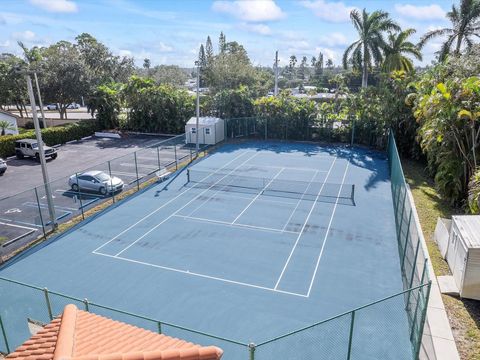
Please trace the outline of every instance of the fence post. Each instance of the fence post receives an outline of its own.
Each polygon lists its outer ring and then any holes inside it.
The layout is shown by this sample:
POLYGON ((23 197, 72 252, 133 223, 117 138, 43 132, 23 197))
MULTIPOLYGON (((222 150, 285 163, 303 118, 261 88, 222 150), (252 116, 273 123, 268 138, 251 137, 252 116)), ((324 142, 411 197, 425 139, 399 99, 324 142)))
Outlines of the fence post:
POLYGON ((40 219, 40 221, 42 226, 43 236, 44 234, 44 239, 46 239, 46 235, 45 228, 43 221, 43 218, 41 210, 39 198, 38 194, 37 187, 34 188, 37 203, 40 219))
POLYGON ((0 317, 0 326, 4 340, 6 346, 7 354, 11 353, 10 352, 10 350, 6 333, 3 322, 1 316, 0 317))
POLYGON ((90 311, 89 308, 89 303, 87 298, 86 297, 83 301, 85 306, 85 311, 89 312, 90 311))
MULTIPOLYGON (((410 289, 412 286, 413 281, 416 268, 416 264, 419 250, 420 244, 420 240, 417 236, 417 244, 416 248, 415 255, 414 259, 412 272, 410 280, 408 287, 410 289)), ((408 294, 406 303, 406 307, 407 311, 408 311, 411 292, 411 290, 408 294)))
MULTIPOLYGON (((174 144, 174 150, 175 162, 175 166, 176 170, 178 170, 178 166, 177 153, 176 144, 174 144)), ((197 132, 197 136, 199 135, 198 133, 198 129, 197 132)))
POLYGON ((428 306, 428 302, 431 288, 431 280, 430 280, 427 286, 427 293, 425 299, 426 299, 423 311, 421 317, 420 325, 419 334, 418 340, 416 344, 415 355, 415 359, 419 359, 420 344, 421 344, 424 327, 426 316, 428 306))
MULTIPOLYGON (((403 222, 403 217, 405 209, 405 204, 407 197, 408 190, 409 189, 405 188, 405 193, 404 198, 402 204, 402 209, 401 213, 400 220, 397 232, 399 238, 401 235, 401 230, 403 222)), ((398 207, 397 210, 398 212, 398 207)))
POLYGON ((412 215, 413 210, 412 209, 409 216, 409 220, 407 229, 407 234, 405 243, 404 247, 405 246, 403 250, 403 254, 401 260, 401 268, 403 272, 404 263, 406 252, 407 246, 410 236, 410 231, 409 231, 412 215))
POLYGON ((138 172, 137 157, 137 153, 135 150, 134 154, 134 158, 136 174, 137 182, 137 191, 139 191, 139 181, 138 172))
POLYGON ((347 356, 347 360, 350 360, 351 356, 351 352, 353 340, 353 336, 355 317, 355 311, 352 311, 351 314, 351 319, 349 335, 348 351, 347 356))
MULTIPOLYGON (((110 178, 112 178, 111 168, 111 164, 110 161, 107 162, 108 166, 109 174, 110 178)), ((115 202, 115 191, 112 191, 112 198, 114 204, 115 202)))
POLYGON ((162 334, 162 325, 160 321, 157 321, 158 331, 159 334, 162 334))
POLYGON ((49 297, 48 289, 46 287, 42 290, 44 290, 44 293, 47 307, 49 315, 50 321, 54 320, 53 319, 53 314, 49 297))
POLYGON ((160 157, 159 148, 158 146, 156 147, 157 153, 157 159, 159 170, 160 172, 161 168, 161 164, 160 157))
POLYGON ((256 345, 253 343, 251 343, 248 345, 249 349, 249 360, 253 360, 255 359, 255 355, 256 345))
POLYGON ((82 202, 80 190, 78 179, 78 173, 75 173, 76 179, 76 183, 78 188, 77 191, 77 196, 80 204, 80 208, 82 216, 82 220, 86 219, 85 218, 84 215, 83 203, 82 202))

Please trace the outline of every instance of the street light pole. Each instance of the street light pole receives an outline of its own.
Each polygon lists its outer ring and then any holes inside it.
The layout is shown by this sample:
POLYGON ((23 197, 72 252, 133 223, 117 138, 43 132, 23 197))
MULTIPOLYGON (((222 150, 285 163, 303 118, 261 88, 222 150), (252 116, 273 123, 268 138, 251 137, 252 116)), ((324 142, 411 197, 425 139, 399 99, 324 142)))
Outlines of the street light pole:
POLYGON ((47 170, 42 138, 37 115, 35 99, 33 90, 32 81, 28 73, 24 76, 26 76, 28 92, 30 100, 31 108, 35 130, 38 145, 39 155, 41 166, 47 201, 50 218, 50 223, 53 231, 57 226, 52 194, 47 170))
POLYGON ((275 66, 274 73, 275 79, 274 92, 274 96, 277 96, 278 94, 278 51, 277 49, 275 56, 275 66))
POLYGON ((198 158, 199 152, 199 119, 200 115, 199 96, 200 75, 200 65, 198 61, 196 61, 195 64, 197 67, 197 72, 196 101, 196 155, 198 158))
POLYGON ((36 72, 33 72, 36 85, 38 97, 40 109, 42 116, 43 124, 44 128, 47 128, 47 125, 43 107, 43 104, 40 92, 40 89, 38 79, 36 72))

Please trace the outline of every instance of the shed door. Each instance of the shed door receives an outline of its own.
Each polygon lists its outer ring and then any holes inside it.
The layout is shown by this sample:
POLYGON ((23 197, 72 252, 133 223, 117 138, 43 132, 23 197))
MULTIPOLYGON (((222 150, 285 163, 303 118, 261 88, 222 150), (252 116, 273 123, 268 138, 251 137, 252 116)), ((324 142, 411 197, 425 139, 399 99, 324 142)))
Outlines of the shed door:
POLYGON ((456 256, 456 250, 458 245, 459 239, 456 227, 452 225, 452 232, 449 241, 447 255, 447 261, 452 272, 453 273, 455 268, 456 256))
POLYGON ((457 286, 461 289, 463 285, 463 276, 465 269, 467 257, 467 249, 465 248, 461 239, 457 239, 460 240, 456 242, 455 247, 454 256, 455 254, 455 265, 453 268, 453 275, 457 286))

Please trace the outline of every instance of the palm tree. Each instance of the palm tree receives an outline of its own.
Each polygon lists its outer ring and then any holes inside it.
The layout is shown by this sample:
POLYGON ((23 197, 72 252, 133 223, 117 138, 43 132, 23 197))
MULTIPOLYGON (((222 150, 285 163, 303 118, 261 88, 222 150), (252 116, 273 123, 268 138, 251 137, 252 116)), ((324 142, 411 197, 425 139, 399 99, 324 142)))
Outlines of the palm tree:
POLYGON ((443 36, 447 36, 446 40, 443 44, 439 52, 439 60, 442 62, 451 51, 454 45, 454 54, 459 55, 462 46, 466 46, 468 50, 473 44, 473 38, 475 37, 480 38, 480 0, 461 0, 460 7, 459 8, 452 4, 452 10, 446 14, 447 18, 451 21, 452 26, 448 28, 438 29, 427 32, 421 39, 419 43, 419 47, 422 48, 427 42, 436 37, 443 36))
POLYGON ((403 54, 413 55, 412 56, 421 61, 422 59, 422 55, 420 49, 415 45, 407 40, 409 36, 415 33, 415 29, 409 29, 396 33, 389 33, 387 41, 383 49, 385 59, 383 63, 383 69, 389 73, 396 70, 402 70, 406 72, 409 72, 413 70, 413 62, 407 57, 403 54))
POLYGON ((0 120, 0 136, 4 136, 6 134, 6 130, 15 130, 15 126, 14 128, 9 121, 5 120, 0 120))
POLYGON ((351 10, 350 17, 353 24, 359 35, 359 39, 350 45, 345 51, 343 57, 343 65, 347 69, 349 60, 356 64, 361 59, 362 73, 362 87, 366 87, 368 82, 368 68, 372 66, 372 60, 377 64, 381 63, 383 59, 383 55, 381 49, 385 46, 385 41, 382 34, 387 31, 400 31, 400 27, 395 22, 389 18, 389 13, 382 11, 375 11, 370 14, 364 8, 361 14, 358 10, 351 10))

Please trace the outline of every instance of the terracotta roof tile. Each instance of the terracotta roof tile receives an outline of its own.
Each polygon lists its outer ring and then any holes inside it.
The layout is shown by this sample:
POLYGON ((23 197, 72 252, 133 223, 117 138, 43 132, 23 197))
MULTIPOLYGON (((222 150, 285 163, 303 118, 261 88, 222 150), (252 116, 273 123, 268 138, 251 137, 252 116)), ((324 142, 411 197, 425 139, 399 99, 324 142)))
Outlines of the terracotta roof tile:
POLYGON ((179 339, 159 334, 77 309, 75 305, 67 305, 61 317, 54 320, 10 354, 6 359, 27 360, 213 360, 220 359, 223 353, 222 349, 212 346, 204 347, 179 339))

